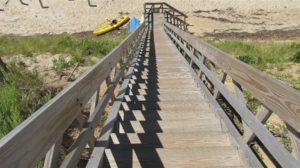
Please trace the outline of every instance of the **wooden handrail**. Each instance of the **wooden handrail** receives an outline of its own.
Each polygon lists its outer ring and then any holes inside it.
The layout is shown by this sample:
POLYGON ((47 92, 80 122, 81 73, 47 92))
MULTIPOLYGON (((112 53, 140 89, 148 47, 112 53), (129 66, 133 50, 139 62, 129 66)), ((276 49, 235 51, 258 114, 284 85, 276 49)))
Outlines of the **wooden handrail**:
POLYGON ((166 6, 167 7, 162 9, 170 9, 175 12, 179 14, 179 15, 184 17, 187 18, 187 15, 175 8, 167 3, 163 2, 152 2, 154 3, 150 2, 152 3, 145 3, 145 7, 147 8, 147 6, 151 6, 160 5, 166 6))
POLYGON ((196 48, 203 55, 217 66, 222 69, 225 73, 229 75, 236 81, 244 87, 250 92, 268 108, 278 115, 281 118, 299 132, 300 132, 300 92, 284 84, 280 81, 270 76, 265 73, 260 71, 245 63, 236 59, 228 54, 210 45, 189 33, 185 32, 170 24, 167 24, 174 32, 192 46, 196 48))
POLYGON ((149 14, 150 12, 155 13, 159 12, 164 14, 167 21, 168 22, 186 31, 188 26, 189 26, 186 22, 187 15, 186 15, 172 6, 167 3, 163 2, 155 2, 153 3, 145 3, 144 6, 144 12, 145 14, 149 14), (149 9, 149 11, 146 10, 149 9), (159 9, 158 10, 158 11, 155 10, 159 9))
MULTIPOLYGON (((165 29, 167 33, 179 48, 188 56, 191 61, 189 64, 196 66, 213 86, 228 102, 236 111, 241 116, 242 120, 260 140, 275 160, 283 167, 295 167, 299 166, 299 161, 295 160, 289 153, 266 128, 262 123, 263 122, 254 116, 254 115, 238 97, 229 91, 226 87, 206 65, 203 61, 206 59, 213 63, 213 65, 221 69, 223 73, 229 76, 237 83, 246 89, 266 107, 276 114, 285 122, 294 129, 294 133, 299 139, 300 121, 300 96, 299 92, 289 87, 284 85, 279 81, 260 71, 240 61, 212 46, 202 41, 189 33, 182 30, 175 26, 165 22, 165 29), (200 57, 196 57, 195 52, 200 53, 200 57)), ((231 133, 242 148, 246 148, 247 155, 253 157, 246 142, 241 141, 241 135, 238 135, 235 130, 231 130, 231 133)), ((200 81, 201 85, 207 89, 198 76, 196 74, 195 78, 200 81)), ((223 115, 222 119, 225 120, 223 114, 224 113, 223 109, 219 116, 223 115)), ((215 95, 209 92, 208 97, 215 95)), ((267 112, 264 117, 270 116, 267 112)), ((230 127, 231 122, 226 125, 230 127)), ((245 134, 248 138, 250 136, 245 134)), ((193 73, 195 73, 193 68, 193 73)))
MULTIPOLYGON (((98 63, 74 82, 34 113, 27 119, 0 140, 0 167, 33 167, 37 161, 45 157, 48 150, 52 150, 53 145, 60 141, 65 131, 78 116, 89 100, 92 99, 102 83, 110 76, 114 69, 119 72, 115 76, 115 80, 107 83, 107 92, 111 97, 110 93, 112 93, 122 76, 128 69, 128 62, 135 57, 136 47, 140 42, 140 38, 143 34, 147 24, 144 22, 141 26, 98 63), (121 67, 118 68, 119 63, 121 67)), ((107 96, 104 96, 95 107, 91 112, 91 116, 85 128, 80 134, 81 138, 77 140, 77 146, 73 146, 77 153, 73 153, 66 158, 73 162, 64 161, 68 167, 78 162, 78 154, 82 149, 81 147, 86 145, 89 137, 94 136, 91 132, 99 119, 108 101, 107 96)), ((46 157, 50 159, 55 157, 46 157)), ((56 152, 51 152, 48 154, 55 153, 56 152)), ((46 162, 49 166, 49 162, 46 162)))

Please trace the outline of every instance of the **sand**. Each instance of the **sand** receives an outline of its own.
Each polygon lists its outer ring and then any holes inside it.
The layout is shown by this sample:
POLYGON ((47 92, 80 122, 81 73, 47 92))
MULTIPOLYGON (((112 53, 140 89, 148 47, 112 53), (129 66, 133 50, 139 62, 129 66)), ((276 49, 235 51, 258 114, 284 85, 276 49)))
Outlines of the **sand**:
MULTIPOLYGON (((57 34, 65 32, 70 33, 93 30, 104 22, 105 18, 117 17, 121 13, 125 13, 131 16, 141 17, 143 14, 143 0, 90 0, 93 5, 97 5, 97 7, 90 7, 87 0, 78 0, 74 1, 62 0, 42 0, 44 6, 49 8, 42 8, 38 0, 22 0, 29 5, 23 5, 18 1, 8 0, 7 4, 5 3, 7 0, 0 0, 0 13, 0 34, 10 34, 25 35, 42 34, 46 33, 51 34, 57 34)), ((191 25, 188 29, 198 35, 202 36, 208 33, 237 32, 255 32, 263 30, 287 30, 300 29, 300 0, 207 0, 165 0, 170 4, 187 14, 189 16, 188 21, 191 25)))

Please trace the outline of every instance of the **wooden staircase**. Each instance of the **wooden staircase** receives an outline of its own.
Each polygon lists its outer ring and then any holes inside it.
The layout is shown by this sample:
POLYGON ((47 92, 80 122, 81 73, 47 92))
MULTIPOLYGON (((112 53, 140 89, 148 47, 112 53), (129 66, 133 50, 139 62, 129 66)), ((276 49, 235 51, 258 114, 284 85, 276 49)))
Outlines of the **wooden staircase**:
POLYGON ((300 162, 300 93, 279 81, 256 69, 213 47, 187 31, 189 25, 186 21, 187 16, 167 3, 158 2, 144 4, 145 21, 117 47, 89 70, 33 114, 7 135, 0 140, 0 168, 12 168, 35 167, 43 161, 45 168, 64 168, 85 167, 89 168, 108 167, 215 167, 251 167, 260 168, 267 167, 265 159, 260 159, 260 154, 264 154, 269 160, 273 167, 299 168, 300 162), (265 124, 271 114, 275 114, 286 124, 293 151, 292 155, 272 133, 265 124), (65 135, 75 122, 80 123, 78 136, 73 144, 62 155, 62 147, 65 135), (244 97, 246 91, 250 94, 261 104, 256 111, 250 110, 244 97), (88 118, 81 112, 90 109, 88 118), (103 114, 108 110, 108 115, 104 119, 103 114), (100 121, 104 121, 104 125, 99 128, 100 121), (228 84, 235 89, 228 88, 228 84))
POLYGON ((123 107, 119 112, 118 120, 113 133, 110 137, 110 141, 109 148, 105 150, 105 167, 241 167, 242 165, 237 149, 231 142, 226 132, 222 128, 220 120, 210 107, 202 92, 197 87, 187 67, 183 62, 182 57, 164 31, 162 25, 163 15, 156 14, 154 17, 154 23, 153 32, 149 32, 148 40, 156 43, 150 43, 149 50, 139 59, 139 65, 136 69, 129 88, 123 102, 123 107))

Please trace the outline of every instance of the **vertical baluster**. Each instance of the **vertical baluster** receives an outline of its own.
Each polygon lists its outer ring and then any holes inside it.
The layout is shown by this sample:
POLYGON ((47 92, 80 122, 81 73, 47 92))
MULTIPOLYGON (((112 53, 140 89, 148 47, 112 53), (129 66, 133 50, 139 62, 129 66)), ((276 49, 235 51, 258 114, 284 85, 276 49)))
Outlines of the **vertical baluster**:
POLYGON ((290 140, 291 138, 293 148, 295 151, 295 156, 296 160, 298 160, 299 162, 300 158, 300 133, 299 133, 294 130, 287 124, 286 124, 288 129, 290 140))
MULTIPOLYGON (((221 73, 220 81, 223 83, 225 83, 227 75, 223 70, 221 73)), ((214 96, 216 99, 219 98, 220 94, 219 90, 216 88, 214 90, 214 96)))
MULTIPOLYGON (((272 113, 273 112, 271 112, 263 106, 261 106, 257 113, 256 117, 260 122, 265 123, 272 113)), ((252 130, 242 121, 244 130, 243 138, 246 143, 250 142, 254 140, 255 136, 252 130)), ((244 97, 243 90, 240 84, 233 80, 234 85, 235 89, 235 91, 239 100, 240 100, 244 103, 245 107, 247 102, 246 99, 244 97)))
MULTIPOLYGON (((110 74, 106 79, 106 81, 107 89, 112 83, 110 74)), ((114 98, 115 96, 113 91, 110 96, 111 101, 110 103, 111 105, 114 101, 114 98)))
MULTIPOLYGON (((257 119, 264 124, 265 124, 269 117, 271 116, 272 112, 266 108, 262 105, 261 105, 258 110, 256 116, 257 119)), ((248 130, 250 131, 244 132, 244 140, 247 142, 252 142, 255 138, 256 137, 252 130, 248 130)))
MULTIPOLYGON (((244 96, 241 85, 235 81, 233 79, 232 81, 234 85, 235 92, 237 96, 237 97, 243 104, 244 105, 246 106, 246 102, 247 103, 245 98, 244 97, 244 96)), ((243 137, 245 141, 247 141, 246 138, 249 137, 250 133, 251 135, 251 129, 242 121, 243 126, 244 130, 244 133, 243 137)))
MULTIPOLYGON (((201 54, 200 59, 200 64, 203 64, 203 66, 206 60, 206 57, 205 56, 201 54)), ((201 68, 199 72, 199 77, 202 82, 204 79, 203 80, 204 74, 202 70, 201 72, 201 68)))
POLYGON ((44 162, 44 168, 54 168, 58 167, 58 161, 60 156, 60 152, 62 140, 62 138, 63 137, 59 138, 55 144, 54 143, 48 152, 47 152, 44 162))
MULTIPOLYGON (((99 87, 92 97, 90 101, 90 112, 89 117, 90 117, 96 112, 95 109, 98 103, 99 99, 100 89, 101 85, 101 83, 99 87)), ((93 136, 89 139, 88 146, 88 147, 93 148, 94 146, 95 137, 93 136)))

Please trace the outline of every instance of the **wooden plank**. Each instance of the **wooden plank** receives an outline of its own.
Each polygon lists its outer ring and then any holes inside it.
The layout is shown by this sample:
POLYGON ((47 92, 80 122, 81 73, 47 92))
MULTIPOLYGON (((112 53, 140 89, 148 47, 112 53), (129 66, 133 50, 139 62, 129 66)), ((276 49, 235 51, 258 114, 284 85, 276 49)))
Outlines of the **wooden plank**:
MULTIPOLYGON (((130 80, 131 75, 134 73, 135 66, 139 66, 137 65, 136 65, 138 58, 134 58, 133 61, 134 62, 130 68, 128 70, 125 76, 126 76, 121 86, 121 88, 112 107, 111 108, 107 119, 102 129, 100 137, 96 140, 96 142, 95 147, 93 151, 86 167, 91 168, 98 167, 102 165, 105 149, 108 145, 110 135, 113 129, 118 113, 123 101, 123 99, 129 86, 130 80)), ((145 40, 147 33, 145 33, 142 39, 145 40)), ((140 51, 139 51, 135 54, 139 54, 140 51)), ((142 42, 140 47, 142 47, 142 42)), ((149 31, 145 30, 145 32, 149 31)))
POLYGON ((278 115, 282 119, 290 125, 296 130, 300 133, 300 93, 279 81, 264 73, 238 60, 216 48, 202 41, 198 38, 168 23, 164 24, 173 32, 179 35, 195 48, 202 53, 236 81, 244 87, 249 91, 261 102, 269 109, 278 115))
POLYGON ((89 140, 92 135, 93 137, 94 130, 99 122, 103 113, 104 110, 107 105, 108 102, 111 97, 111 96, 114 91, 116 86, 121 78, 124 71, 125 71, 126 65, 131 64, 131 60, 127 59, 126 63, 123 65, 118 73, 112 81, 107 82, 108 87, 103 97, 100 102, 95 109, 95 112, 91 113, 93 114, 89 119, 86 126, 85 127, 81 132, 75 144, 72 148, 71 151, 66 157, 61 166, 62 167, 67 167, 71 168, 76 166, 79 160, 81 154, 85 146, 89 140))
MULTIPOLYGON (((87 122, 86 126, 85 127, 81 132, 78 138, 75 143, 70 150, 70 152, 66 157, 61 166, 62 167, 71 168, 76 167, 77 164, 80 158, 82 152, 84 148, 88 142, 91 136, 93 136, 94 130, 101 119, 104 110, 111 96, 110 96, 112 91, 113 92, 116 86, 115 83, 110 84, 108 88, 100 102, 98 104, 94 111, 87 122)), ((113 81, 118 81, 120 78, 120 73, 119 73, 115 80, 113 81)))
POLYGON ((294 132, 296 131, 292 129, 294 128, 291 128, 287 123, 287 126, 290 138, 291 138, 293 148, 295 155, 296 160, 300 161, 300 134, 296 132, 294 132))
MULTIPOLYGON (((104 95, 87 122, 86 126, 85 127, 81 132, 77 140, 71 150, 71 151, 66 157, 61 166, 62 167, 67 167, 71 168, 76 166, 80 158, 82 152, 85 146, 93 135, 95 129, 97 125, 100 121, 101 117, 106 106, 109 101, 110 98, 112 103, 113 101, 112 96, 117 85, 123 75, 124 72, 128 64, 129 65, 133 63, 132 59, 130 55, 129 58, 126 59, 124 63, 122 61, 121 64, 122 65, 112 82, 110 76, 106 79, 107 89, 104 95)), ((144 33, 144 31, 136 38, 139 40, 133 40, 134 45, 132 47, 135 52, 139 43, 138 43, 144 33)))
MULTIPOLYGON (((93 116, 94 114, 92 113, 96 112, 95 109, 98 103, 99 99, 100 90, 101 84, 98 86, 100 86, 97 90, 92 97, 90 101, 91 101, 89 118, 93 116)), ((88 146, 89 148, 93 148, 94 144, 95 137, 93 136, 91 136, 90 141, 89 139, 88 146)))
MULTIPOLYGON (((230 134, 234 139, 242 155, 242 159, 245 159, 245 164, 250 164, 250 167, 254 167, 261 168, 263 167, 260 162, 254 154, 251 149, 247 144, 245 144, 240 134, 237 130, 234 125, 228 117, 225 112, 212 95, 208 89, 193 69, 187 64, 186 60, 182 61, 185 62, 186 66, 189 67, 191 73, 194 77, 195 81, 199 87, 200 86, 201 91, 203 91, 205 96, 209 101, 210 105, 212 106, 214 111, 220 116, 222 120, 225 124, 230 134)), ((203 54, 201 58, 204 58, 203 54)), ((199 62, 202 63, 202 62, 203 61, 199 62)))
POLYGON ((164 167, 171 168, 179 168, 186 167, 190 168, 197 167, 212 168, 210 167, 218 168, 216 167, 229 168, 233 168, 240 167, 241 163, 238 157, 238 153, 236 149, 232 147, 197 147, 199 148, 187 149, 168 149, 160 148, 156 149, 146 148, 142 150, 138 149, 108 149, 105 151, 109 165, 105 165, 105 167, 131 167, 138 168, 136 167, 156 168, 160 168, 164 167))
MULTIPOLYGON (((261 106, 258 110, 256 115, 255 117, 260 121, 261 121, 262 124, 265 124, 268 118, 271 116, 272 112, 267 109, 263 106, 261 106)), ((255 135, 253 132, 254 131, 249 131, 246 133, 244 133, 243 138, 244 136, 244 140, 248 143, 249 143, 254 140, 256 136, 255 135)))
POLYGON ((37 161, 42 158, 51 147, 69 126, 79 113, 83 107, 88 101, 99 85, 107 76, 110 72, 110 69, 115 66, 117 62, 123 54, 124 49, 122 46, 126 45, 136 38, 137 36, 144 28, 145 22, 140 27, 125 40, 98 63, 65 89, 18 126, 0 141, 0 167, 32 167, 35 163, 37 161))
MULTIPOLYGON (((236 82, 237 81, 232 80, 232 81, 234 85, 234 89, 237 97, 240 101, 241 103, 242 101, 242 105, 244 105, 247 109, 247 105, 246 107, 247 100, 245 99, 243 91, 241 85, 236 82)), ((247 143, 250 137, 253 133, 251 129, 251 128, 248 127, 246 123, 242 121, 243 128, 244 130, 243 137, 246 143, 247 143)))
MULTIPOLYGON (((278 142, 270 132, 265 128, 263 124, 258 121, 252 113, 252 112, 248 110, 245 106, 246 105, 242 105, 242 102, 235 97, 214 75, 204 64, 200 63, 199 66, 202 70, 208 79, 215 85, 225 98, 231 105, 239 114, 243 120, 252 130, 265 146, 272 155, 279 163, 281 166, 288 167, 297 167, 298 163, 289 153, 283 146, 282 144, 278 142)), ((187 53, 192 57, 193 57, 187 49, 182 46, 186 53, 187 53)))
MULTIPOLYGON (((102 163, 105 150, 105 149, 108 145, 109 137, 112 131, 115 122, 117 118, 117 115, 121 106, 124 96, 128 87, 129 81, 129 79, 125 79, 121 87, 119 94, 117 95, 116 100, 110 110, 108 118, 105 123, 101 132, 100 138, 96 139, 96 144, 90 158, 86 167, 88 168, 92 168, 99 167, 102 163)), ((133 73, 133 67, 131 67, 126 75, 128 76, 129 75, 133 73)))
POLYGON ((46 157, 44 161, 44 168, 54 168, 58 167, 58 160, 60 156, 60 152, 61 148, 62 138, 61 138, 50 148, 51 149, 47 152, 46 157))
MULTIPOLYGON (((220 80, 222 83, 226 83, 225 82, 227 75, 227 74, 222 71, 221 78, 220 76, 220 80)), ((214 92, 214 96, 216 99, 219 98, 220 94, 220 92, 215 88, 214 92)))

